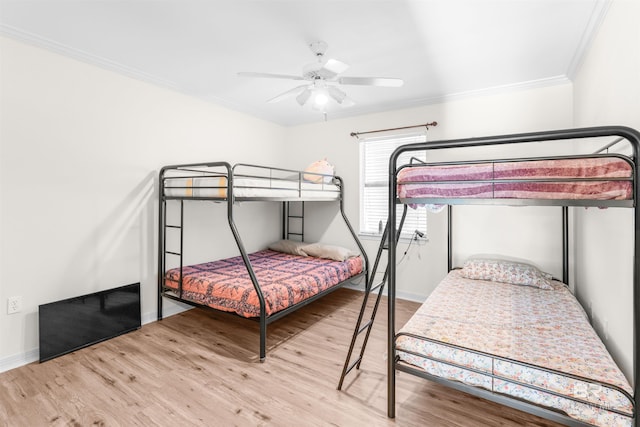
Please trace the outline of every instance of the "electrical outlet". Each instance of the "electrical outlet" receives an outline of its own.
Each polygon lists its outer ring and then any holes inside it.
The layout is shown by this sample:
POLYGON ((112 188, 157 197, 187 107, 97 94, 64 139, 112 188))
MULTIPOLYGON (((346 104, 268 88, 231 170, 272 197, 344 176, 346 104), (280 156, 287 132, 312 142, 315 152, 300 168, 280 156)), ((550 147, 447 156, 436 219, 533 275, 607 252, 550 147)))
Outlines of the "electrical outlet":
POLYGON ((20 312, 22 308, 22 297, 20 296, 15 296, 13 297, 9 297, 7 300, 7 314, 14 314, 20 312))

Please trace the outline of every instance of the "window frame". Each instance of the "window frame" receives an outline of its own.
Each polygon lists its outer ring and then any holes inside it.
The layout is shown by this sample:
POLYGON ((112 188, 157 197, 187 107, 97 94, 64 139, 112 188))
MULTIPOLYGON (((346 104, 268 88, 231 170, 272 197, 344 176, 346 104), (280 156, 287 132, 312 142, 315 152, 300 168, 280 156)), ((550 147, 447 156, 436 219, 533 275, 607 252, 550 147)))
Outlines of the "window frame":
MULTIPOLYGON (((380 136, 359 139, 359 176, 360 180, 359 191, 359 227, 358 236, 365 238, 378 239, 382 237, 382 233, 386 224, 388 215, 388 199, 389 159, 391 154, 397 147, 407 144, 427 141, 426 132, 422 131, 418 133, 391 134, 380 136), (383 194, 372 195, 376 188, 383 189, 383 194), (367 164, 369 164, 372 169, 367 169, 367 164)), ((427 231, 427 209, 409 209, 403 228, 400 235, 400 239, 407 240, 413 238, 417 229, 426 235, 427 231)), ((421 160, 426 160, 426 150, 422 152, 403 153, 398 160, 398 165, 409 163, 411 157, 415 157, 421 160)), ((397 205, 397 224, 399 224, 402 213, 403 205, 397 205)))

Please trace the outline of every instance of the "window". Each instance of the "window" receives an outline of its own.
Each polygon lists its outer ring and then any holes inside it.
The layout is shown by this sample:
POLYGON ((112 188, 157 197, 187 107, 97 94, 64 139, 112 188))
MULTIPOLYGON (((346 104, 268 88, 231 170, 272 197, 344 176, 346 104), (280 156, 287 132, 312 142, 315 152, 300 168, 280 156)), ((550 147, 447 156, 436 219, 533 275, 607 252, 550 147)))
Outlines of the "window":
MULTIPOLYGON (((364 235, 381 236, 387 221, 389 160, 391 154, 398 147, 406 144, 426 141, 426 134, 413 134, 411 135, 399 135, 364 139, 360 141, 360 170, 361 174, 360 234, 364 235)), ((409 208, 400 237, 410 238, 417 229, 426 234, 427 220, 426 209, 413 209, 409 208)), ((421 160, 425 160, 425 152, 402 153, 398 160, 398 164, 404 164, 409 163, 411 157, 415 157, 421 160)), ((403 208, 400 204, 397 208, 397 223, 399 223, 403 208)))

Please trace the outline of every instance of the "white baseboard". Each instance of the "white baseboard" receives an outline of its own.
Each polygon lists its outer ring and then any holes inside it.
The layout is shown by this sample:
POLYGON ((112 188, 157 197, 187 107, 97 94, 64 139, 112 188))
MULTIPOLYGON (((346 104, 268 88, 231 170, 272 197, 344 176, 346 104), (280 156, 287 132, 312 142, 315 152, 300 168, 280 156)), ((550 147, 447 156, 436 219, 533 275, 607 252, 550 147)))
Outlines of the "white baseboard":
MULTIPOLYGON (((35 362, 39 361, 39 348, 35 348, 24 352, 1 358, 0 359, 0 373, 26 365, 35 362)), ((164 318, 174 315, 192 308, 193 307, 185 306, 173 305, 165 308, 163 311, 164 318)), ((141 322, 143 325, 157 321, 157 312, 151 312, 142 314, 141 318, 141 322)))
MULTIPOLYGON (((396 298, 401 299, 417 302, 421 303, 425 301, 427 297, 423 295, 414 294, 401 291, 396 291, 396 298)), ((364 292, 363 285, 345 285, 345 288, 353 289, 359 291, 364 292)), ((387 295, 386 287, 382 295, 387 295)))
POLYGON ((39 360, 39 350, 40 349, 36 348, 31 350, 2 358, 0 361, 0 372, 4 372, 13 369, 35 362, 39 360))
POLYGON ((402 299, 416 302, 423 303, 426 299, 427 297, 423 295, 414 294, 400 291, 396 291, 396 296, 398 299, 402 299))
MULTIPOLYGON (((184 304, 171 304, 173 305, 163 306, 163 318, 169 317, 174 315, 188 310, 194 307, 184 304)), ((157 321, 157 311, 153 311, 155 312, 143 313, 141 317, 141 321, 142 325, 143 325, 157 321)))

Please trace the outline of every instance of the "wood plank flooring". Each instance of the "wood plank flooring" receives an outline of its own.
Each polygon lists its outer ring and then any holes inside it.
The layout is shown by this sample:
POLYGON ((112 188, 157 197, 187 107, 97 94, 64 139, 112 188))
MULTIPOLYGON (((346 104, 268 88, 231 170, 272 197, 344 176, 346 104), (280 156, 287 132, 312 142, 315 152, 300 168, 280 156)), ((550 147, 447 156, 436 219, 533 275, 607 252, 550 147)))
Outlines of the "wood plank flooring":
MULTIPOLYGON (((387 419, 386 411, 386 300, 382 302, 361 368, 348 376, 342 391, 336 389, 351 335, 361 302, 362 292, 342 289, 268 326, 267 362, 258 362, 258 323, 232 316, 200 309, 194 309, 144 326, 139 330, 41 364, 34 363, 0 374, 0 426, 182 426, 191 425, 226 426, 557 426, 557 424, 505 407, 402 373, 397 379, 397 415, 395 420, 387 419)), ((397 322, 402 325, 418 306, 415 302, 398 301, 397 322)))

